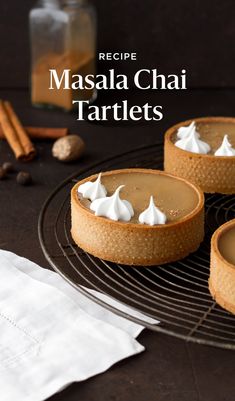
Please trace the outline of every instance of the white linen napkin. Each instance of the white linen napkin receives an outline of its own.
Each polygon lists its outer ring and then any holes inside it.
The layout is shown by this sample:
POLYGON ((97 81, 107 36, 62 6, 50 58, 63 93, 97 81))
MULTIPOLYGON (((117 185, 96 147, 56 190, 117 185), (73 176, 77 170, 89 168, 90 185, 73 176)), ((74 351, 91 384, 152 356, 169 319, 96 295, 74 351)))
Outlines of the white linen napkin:
MULTIPOLYGON (((40 401, 44 400, 73 382, 81 381, 106 370, 115 363, 126 357, 139 353, 145 349, 135 339, 143 327, 116 315, 96 304, 80 293, 67 283, 57 274, 51 271, 43 269, 32 262, 7 251, 0 250, 0 383, 1 401, 40 401)), ((109 303, 151 323, 157 322, 115 301, 106 295, 95 292, 97 296, 109 303)))

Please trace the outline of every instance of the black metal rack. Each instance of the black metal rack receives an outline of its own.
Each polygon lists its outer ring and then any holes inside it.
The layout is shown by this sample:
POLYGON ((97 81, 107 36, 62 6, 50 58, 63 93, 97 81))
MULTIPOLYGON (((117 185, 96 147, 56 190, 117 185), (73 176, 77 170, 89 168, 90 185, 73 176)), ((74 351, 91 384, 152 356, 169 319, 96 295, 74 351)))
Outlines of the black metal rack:
POLYGON ((44 253, 51 266, 75 288, 99 304, 118 314, 157 332, 162 332, 189 341, 235 350, 235 317, 218 306, 212 298, 208 290, 209 263, 210 251, 210 238, 215 229, 226 221, 235 217, 235 197, 222 195, 206 195, 206 236, 198 251, 180 261, 161 266, 147 267, 133 267, 114 264, 96 258, 80 250, 70 237, 70 190, 76 181, 96 172, 118 168, 137 167, 162 169, 162 146, 157 144, 141 148, 101 162, 75 174, 64 181, 56 188, 46 201, 40 213, 38 227, 40 243, 44 253), (160 320, 160 325, 154 325, 112 306, 98 298, 94 292, 90 293, 84 287, 96 290, 109 296, 155 319, 160 320))

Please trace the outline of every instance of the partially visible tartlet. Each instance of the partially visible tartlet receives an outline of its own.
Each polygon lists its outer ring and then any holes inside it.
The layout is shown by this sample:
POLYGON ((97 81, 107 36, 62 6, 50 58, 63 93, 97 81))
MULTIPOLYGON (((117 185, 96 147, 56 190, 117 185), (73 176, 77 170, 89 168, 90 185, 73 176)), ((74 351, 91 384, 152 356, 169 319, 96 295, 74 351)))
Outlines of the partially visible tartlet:
POLYGON ((134 211, 133 217, 127 222, 111 220, 105 217, 96 216, 90 208, 91 202, 79 193, 78 188, 85 183, 96 180, 98 175, 94 175, 76 183, 71 192, 71 210, 72 224, 71 233, 76 244, 88 253, 105 260, 122 264, 133 265, 153 265, 171 262, 181 259, 190 253, 196 251, 203 239, 204 233, 204 197, 202 191, 193 184, 185 180, 157 170, 141 169, 124 169, 102 173, 102 182, 110 196, 121 185, 125 185, 120 196, 132 204, 134 211), (148 205, 151 195, 155 199, 155 203, 167 218, 166 224, 152 226, 139 223, 138 217, 148 205))
POLYGON ((211 256, 210 269, 209 288, 212 296, 220 306, 234 314, 235 314, 235 219, 234 219, 219 227, 214 234, 211 241, 211 256))
POLYGON ((185 121, 178 124, 168 129, 165 135, 164 148, 164 168, 166 172, 177 175, 190 181, 201 187, 204 192, 209 193, 216 193, 231 194, 235 193, 235 156, 216 156, 214 154, 221 144, 225 135, 227 134, 232 145, 235 147, 235 118, 221 117, 203 117, 185 121), (177 138, 177 132, 179 128, 189 126, 194 120, 196 124, 197 130, 200 134, 201 139, 210 145, 211 149, 207 154, 200 154, 181 149, 175 145, 177 138))

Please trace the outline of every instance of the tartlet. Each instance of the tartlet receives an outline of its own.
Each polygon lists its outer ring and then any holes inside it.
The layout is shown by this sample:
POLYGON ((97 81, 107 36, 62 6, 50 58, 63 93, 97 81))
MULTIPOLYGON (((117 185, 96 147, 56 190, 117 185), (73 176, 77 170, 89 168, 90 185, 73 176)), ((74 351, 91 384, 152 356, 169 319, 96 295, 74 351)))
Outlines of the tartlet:
POLYGON ((89 208, 90 204, 89 200, 85 199, 78 192, 78 187, 86 182, 96 180, 97 174, 78 182, 71 190, 71 211, 72 223, 71 234, 76 244, 88 253, 105 260, 122 264, 133 265, 153 265, 176 261, 197 250, 204 236, 204 194, 199 188, 183 179, 170 175, 158 170, 140 169, 124 169, 102 173, 102 182, 105 186, 109 196, 120 185, 125 184, 120 197, 131 202, 135 213, 129 222, 115 221, 95 215, 89 208), (167 214, 167 224, 151 226, 138 223, 138 215, 147 207, 150 195, 153 195, 157 206, 167 214))
POLYGON ((169 173, 182 177, 200 186, 205 193, 216 193, 231 194, 235 193, 235 156, 215 156, 214 153, 220 146, 225 134, 228 134, 231 143, 235 148, 235 118, 223 117, 203 117, 185 121, 178 124, 168 129, 165 135, 164 148, 164 170, 169 173), (175 146, 177 130, 181 127, 187 126, 194 120, 202 139, 211 146, 211 152, 207 154, 199 154, 183 150, 175 146))
POLYGON ((211 244, 211 259, 210 266, 209 289, 212 296, 220 306, 234 314, 235 314, 235 239, 235 219, 224 224, 217 229, 212 237, 211 244))

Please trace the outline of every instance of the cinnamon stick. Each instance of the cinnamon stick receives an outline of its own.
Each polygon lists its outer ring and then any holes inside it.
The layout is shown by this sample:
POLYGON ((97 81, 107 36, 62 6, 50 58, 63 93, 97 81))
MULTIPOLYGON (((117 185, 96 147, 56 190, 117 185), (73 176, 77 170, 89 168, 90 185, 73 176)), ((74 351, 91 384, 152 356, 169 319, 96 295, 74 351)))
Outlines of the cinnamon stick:
POLYGON ((13 109, 9 101, 5 101, 4 100, 2 110, 5 106, 6 114, 5 120, 8 116, 9 122, 8 127, 4 129, 4 125, 2 124, 3 131, 9 143, 9 137, 12 137, 12 129, 9 129, 9 125, 11 124, 15 132, 14 137, 13 151, 15 152, 15 148, 17 149, 17 156, 16 156, 19 160, 26 161, 32 160, 36 154, 36 150, 34 146, 16 114, 13 109), (22 153, 19 155, 18 150, 19 148, 18 143, 22 146, 22 153), (17 138, 18 142, 17 144, 15 140, 17 138), (7 130, 9 130, 8 133, 7 134, 7 130))
POLYGON ((4 106, 4 104, 2 100, 0 100, 0 120, 3 131, 5 136, 17 159, 21 158, 24 153, 24 150, 20 142, 17 134, 9 119, 7 112, 4 106))
MULTIPOLYGON (((39 127, 25 126, 24 128, 30 138, 36 139, 55 140, 65 136, 68 135, 68 128, 59 128, 39 127)), ((0 124, 0 139, 4 139, 5 138, 3 130, 0 124)))
POLYGON ((65 136, 68 135, 68 128, 57 128, 39 127, 25 127, 26 131, 30 137, 37 139, 50 139, 55 140, 65 136))

